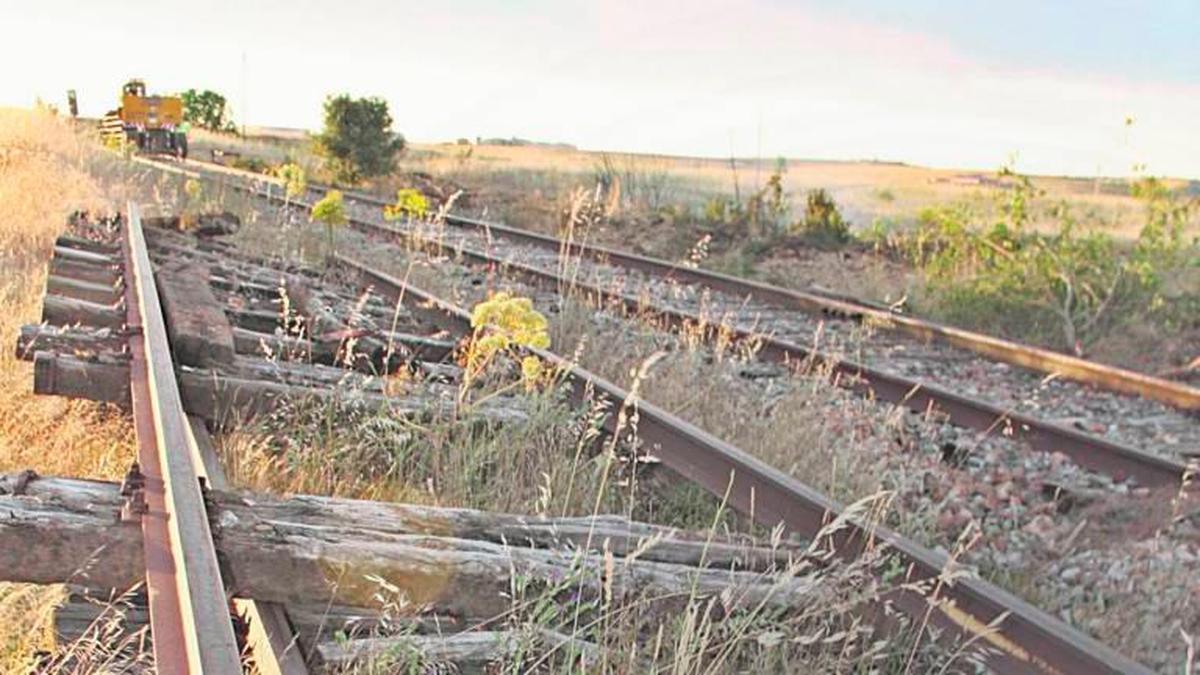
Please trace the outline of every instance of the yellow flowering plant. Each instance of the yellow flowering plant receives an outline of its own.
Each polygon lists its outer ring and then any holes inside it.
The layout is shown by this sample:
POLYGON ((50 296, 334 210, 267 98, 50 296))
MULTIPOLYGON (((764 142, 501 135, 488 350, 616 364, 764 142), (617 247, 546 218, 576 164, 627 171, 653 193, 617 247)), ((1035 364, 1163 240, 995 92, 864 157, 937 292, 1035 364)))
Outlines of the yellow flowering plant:
POLYGON ((185 182, 183 187, 184 195, 184 204, 180 218, 180 227, 184 230, 191 230, 195 225, 198 219, 198 215, 202 209, 202 205, 204 197, 204 190, 200 181, 189 177, 185 182))
POLYGON ((328 240, 328 255, 333 256, 335 244, 334 235, 334 228, 345 224, 347 220, 342 193, 337 190, 330 190, 323 198, 313 205, 311 212, 311 220, 325 224, 328 240))
MULTIPOLYGON (((472 335, 464 354, 464 375, 460 401, 464 400, 470 384, 484 372, 500 355, 518 359, 523 348, 548 348, 550 344, 547 318, 534 308, 530 299, 513 295, 507 292, 498 292, 474 307, 471 314, 472 335)), ((540 359, 533 355, 524 355, 519 362, 522 381, 528 390, 534 390, 543 379, 544 369, 540 359)))
POLYGON ((303 195, 307 189, 307 183, 306 174, 303 168, 295 163, 289 162, 278 167, 275 171, 276 176, 283 182, 285 196, 290 199, 303 195))
POLYGON ((402 188, 397 191, 397 198, 395 203, 384 207, 385 220, 394 221, 406 216, 421 218, 425 216, 429 208, 428 200, 419 190, 411 188, 402 188))

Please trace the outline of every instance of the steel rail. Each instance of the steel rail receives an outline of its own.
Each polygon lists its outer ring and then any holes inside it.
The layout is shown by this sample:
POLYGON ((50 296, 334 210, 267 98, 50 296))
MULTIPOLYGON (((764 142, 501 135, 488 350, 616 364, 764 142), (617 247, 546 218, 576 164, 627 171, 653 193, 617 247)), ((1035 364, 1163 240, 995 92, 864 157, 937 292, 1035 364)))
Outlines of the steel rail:
MULTIPOLYGON (((948 579, 955 565, 946 555, 928 550, 884 527, 849 519, 832 536, 836 553, 843 559, 855 559, 866 547, 887 546, 899 556, 906 570, 904 583, 883 598, 908 615, 919 626, 927 619, 935 626, 990 646, 988 666, 1002 673, 1150 673, 1148 669, 1011 594, 976 577, 948 579), (927 594, 913 589, 918 584, 937 587, 937 603, 927 594)), ((844 513, 844 507, 810 487, 657 406, 638 399, 638 435, 667 466, 720 498, 729 490, 729 503, 734 509, 769 527, 783 522, 788 529, 811 538, 844 513)), ((462 336, 470 332, 470 316, 465 310, 356 260, 340 255, 332 257, 335 264, 358 275, 360 284, 395 299, 403 298, 414 311, 424 312, 428 320, 462 336)), ((630 403, 630 394, 614 384, 546 350, 529 350, 568 373, 575 397, 581 400, 590 393, 608 400, 615 410, 630 403)), ((609 414, 606 423, 609 432, 615 431, 616 414, 609 414)))
MULTIPOLYGON (((954 424, 979 431, 1004 433, 1027 443, 1032 449, 1043 452, 1062 452, 1081 466, 1119 478, 1133 477, 1146 486, 1180 485, 1189 468, 1186 464, 1101 438, 1027 414, 1011 410, 928 383, 922 382, 828 354, 787 340, 760 334, 734 326, 729 329, 740 338, 761 340, 763 357, 780 362, 793 363, 811 359, 831 366, 836 383, 866 396, 873 396, 922 413, 933 407, 945 413, 954 424)), ((348 218, 349 224, 357 229, 437 247, 441 251, 460 254, 479 263, 504 267, 517 272, 526 278, 558 290, 569 287, 595 294, 607 301, 619 303, 629 311, 651 311, 675 325, 704 325, 703 319, 687 312, 649 305, 640 299, 576 280, 565 280, 550 271, 503 259, 491 254, 357 218, 348 218)), ((282 195, 235 183, 232 187, 275 202, 284 202, 282 195)), ((212 180, 212 175, 146 162, 160 169, 212 180)), ((516 232, 548 242, 561 240, 498 225, 506 232, 516 232)), ((288 203, 308 208, 308 202, 292 199, 288 203)), ((682 273, 700 271, 671 266, 682 273)), ((729 277, 735 283, 754 283, 729 277)), ((483 226, 492 226, 482 221, 472 221, 483 226)), ((609 250, 593 247, 593 251, 609 250)))
MULTIPOLYGON (((906 583, 885 598, 923 626, 925 621, 993 648, 987 665, 1002 673, 1149 673, 1148 669, 1003 590, 977 578, 949 578, 954 564, 946 555, 930 551, 885 528, 850 520, 833 535, 839 556, 854 559, 866 546, 887 545, 904 560, 906 583), (913 587, 920 582, 936 585, 938 603, 913 587)), ((638 401, 639 435, 664 464, 717 496, 729 493, 732 507, 761 523, 772 525, 782 522, 793 531, 812 537, 845 510, 838 503, 727 443, 649 403, 638 401)), ((401 281, 343 256, 334 256, 334 263, 358 273, 363 283, 396 298, 402 294, 412 301, 410 306, 436 325, 461 334, 470 329, 467 312, 401 281)), ((619 406, 629 400, 628 392, 544 350, 532 350, 547 361, 567 368, 576 397, 596 394, 619 406)), ((240 186, 234 186, 262 197, 280 198, 240 186)), ((616 422, 611 414, 605 422, 611 432, 616 422)))
MULTIPOLYGON (((878 308, 858 299, 835 293, 813 292, 784 288, 708 270, 687 267, 665 260, 599 245, 565 241, 556 237, 507 225, 450 213, 445 218, 449 224, 497 234, 544 249, 584 257, 599 264, 616 264, 660 277, 706 286, 720 292, 792 310, 825 314, 868 321, 874 326, 928 341, 937 341, 1006 363, 1124 394, 1144 397, 1185 410, 1200 411, 1200 388, 1076 357, 878 308)), ((377 196, 355 192, 346 192, 350 198, 386 207, 390 202, 377 196)), ((225 173, 245 174, 213 163, 193 161, 198 164, 220 167, 225 173)), ((329 190, 328 186, 309 184, 311 190, 329 190)), ((174 169, 146 160, 147 164, 161 168, 174 169)))
POLYGON ((163 315, 137 205, 130 202, 123 228, 127 325, 129 332, 131 401, 137 439, 138 459, 144 482, 145 510, 141 517, 147 572, 147 587, 156 671, 165 674, 193 674, 232 675, 243 671, 210 528, 200 481, 202 462, 181 403, 163 315))
MULTIPOLYGON (((546 249, 585 257, 597 263, 615 264, 648 273, 654 276, 705 286, 724 293, 792 310, 856 318, 883 329, 904 333, 925 341, 937 341, 1003 362, 1124 394, 1140 396, 1186 410, 1200 411, 1200 389, 1179 383, 1056 352, 881 309, 848 298, 784 288, 702 269, 686 267, 667 261, 598 245, 572 242, 502 224, 449 214, 447 223, 494 233, 546 249)), ((386 200, 356 193, 352 197, 380 205, 389 204, 386 200)))
MULTIPOLYGON (((1063 452, 1080 466, 1120 478, 1132 476, 1146 486, 1179 485, 1189 469, 1186 464, 1100 438, 1027 414, 1007 409, 931 384, 898 375, 851 360, 837 357, 797 343, 734 326, 725 328, 740 339, 758 341, 761 345, 760 355, 768 360, 793 364, 813 360, 829 366, 837 384, 867 396, 873 396, 922 413, 932 407, 944 411, 957 425, 988 433, 1001 433, 1024 442, 1037 452, 1063 452)), ((655 314, 675 326, 713 326, 700 315, 647 304, 643 299, 584 282, 564 279, 552 271, 499 258, 489 254, 395 228, 352 218, 349 223, 357 229, 434 247, 448 254, 458 254, 480 264, 501 266, 536 284, 557 289, 570 288, 622 306, 627 312, 655 314)))

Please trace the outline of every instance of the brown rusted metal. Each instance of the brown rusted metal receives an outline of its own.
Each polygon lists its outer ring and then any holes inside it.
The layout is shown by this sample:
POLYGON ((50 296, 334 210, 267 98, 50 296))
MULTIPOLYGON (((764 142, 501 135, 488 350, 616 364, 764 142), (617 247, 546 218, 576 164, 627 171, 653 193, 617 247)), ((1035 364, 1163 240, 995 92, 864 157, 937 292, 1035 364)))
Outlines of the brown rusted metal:
MULTIPOLYGON (((1012 411, 932 385, 901 377, 849 360, 837 358, 794 343, 733 328, 736 335, 763 341, 763 356, 788 363, 812 358, 831 364, 838 384, 922 412, 933 404, 957 424, 971 429, 1017 435, 1036 450, 1065 453, 1081 466, 1121 478, 1136 477, 1143 485, 1177 485, 1188 469, 1184 464, 1099 438, 1025 414, 1012 411)), ((616 260, 646 265, 642 268, 653 273, 670 273, 685 281, 708 284, 719 291, 746 294, 751 285, 761 301, 781 303, 801 303, 797 308, 824 311, 846 316, 885 318, 905 324, 933 325, 870 308, 708 272, 680 267, 665 262, 594 246, 570 251, 600 260, 616 260)), ((459 254, 478 263, 504 267, 536 282, 558 288, 565 282, 552 272, 503 260, 484 252, 474 251, 352 217, 350 225, 366 232, 413 240, 459 254)), ((636 311, 650 310, 677 324, 683 322, 698 323, 698 318, 683 312, 645 306, 640 300, 571 279, 570 285, 636 311)), ((498 232, 559 249, 560 239, 463 217, 451 216, 457 222, 498 232)), ((1019 353, 1039 352, 1045 363, 1090 362, 987 337, 993 343, 1004 343, 1019 353)), ((1200 390, 1134 373, 1127 373, 1116 379, 1126 382, 1148 380, 1163 391, 1181 388, 1200 394, 1200 390)), ((238 185, 234 187, 279 202, 282 198, 238 185)), ((1191 393, 1173 402, 1187 408, 1191 393)), ((1099 364, 1092 364, 1096 369, 1118 371, 1099 364)), ((968 336, 973 335, 956 329, 944 329, 968 336)))
MULTIPOLYGON (((254 660, 254 671, 260 675, 308 675, 308 667, 301 655, 298 641, 284 606, 276 603, 234 598, 234 609, 246 626, 246 641, 254 660)), ((195 416, 189 416, 189 429, 199 451, 204 478, 212 490, 229 490, 230 486, 211 438, 203 420, 195 416)))
MULTIPOLYGON (((779 362, 798 363, 813 359, 829 365, 835 381, 841 386, 921 412, 929 410, 931 406, 946 413, 955 424, 985 432, 1003 434, 1022 440, 1038 451, 1064 453, 1081 466, 1120 478, 1133 477, 1146 486, 1179 485, 1187 470, 1185 464, 1080 432, 1030 415, 1013 411, 933 385, 897 375, 850 360, 830 355, 803 345, 732 326, 726 328, 737 338, 757 341, 761 344, 760 357, 779 362)), ((570 285, 579 292, 619 305, 631 313, 657 315, 674 326, 708 324, 699 315, 645 304, 643 299, 623 294, 608 288, 571 280, 570 285)), ((559 288, 566 282, 553 271, 519 263, 503 261, 486 253, 452 246, 441 240, 421 238, 421 243, 432 245, 480 264, 496 265, 529 281, 550 288, 559 288)), ((368 233, 412 240, 418 237, 407 232, 354 219, 351 225, 368 233)))
MULTIPOLYGON (((1070 627, 1007 592, 977 578, 967 576, 941 588, 943 603, 930 604, 928 595, 901 589, 886 599, 919 622, 926 616, 937 626, 986 643, 996 651, 987 665, 1003 673, 1149 673, 1148 669, 1070 627)), ((791 530, 811 538, 844 511, 842 506, 804 484, 664 410, 638 400, 638 436, 665 465, 719 497, 729 492, 730 506, 770 527, 782 522, 791 530)), ((865 545, 884 545, 895 551, 906 567, 906 582, 934 581, 952 565, 946 556, 924 548, 883 527, 851 521, 835 535, 838 553, 846 559, 859 555, 865 545)), ((428 318, 460 334, 469 333, 469 313, 411 285, 344 256, 334 256, 334 263, 358 274, 362 284, 394 298, 403 296, 407 304, 428 318)), ((544 360, 568 370, 577 397, 588 393, 608 399, 615 409, 631 398, 623 389, 545 350, 533 350, 544 360)))
POLYGON ((142 519, 147 575, 147 584, 156 668, 159 673, 241 673, 241 664, 196 469, 198 453, 189 432, 179 396, 162 313, 136 205, 131 203, 124 227, 123 248, 126 264, 127 321, 130 331, 130 391, 146 505, 142 519))
MULTIPOLYGON (((447 223, 484 230, 528 244, 638 270, 657 276, 705 286, 721 292, 795 310, 858 318, 880 328, 906 333, 926 341, 939 341, 1007 363, 1085 383, 1120 393, 1144 397, 1187 410, 1200 410, 1200 389, 1183 384, 1055 352, 880 309, 839 296, 831 297, 815 293, 783 288, 707 270, 681 266, 675 263, 601 246, 574 242, 568 244, 557 238, 497 223, 493 223, 450 214, 447 223)), ((355 194, 355 198, 385 204, 383 200, 355 194)))
MULTIPOLYGON (((623 266, 666 279, 672 279, 708 287, 721 292, 795 310, 842 316, 869 322, 879 328, 900 332, 928 341, 938 341, 1003 362, 1089 384, 1112 391, 1151 399, 1186 410, 1200 410, 1200 388, 1044 349, 896 313, 835 293, 824 294, 784 288, 593 244, 566 242, 558 238, 498 223, 451 214, 445 219, 448 224, 484 231, 571 256, 580 256, 596 262, 623 266)), ((384 206, 388 201, 369 195, 353 193, 354 199, 384 206)))

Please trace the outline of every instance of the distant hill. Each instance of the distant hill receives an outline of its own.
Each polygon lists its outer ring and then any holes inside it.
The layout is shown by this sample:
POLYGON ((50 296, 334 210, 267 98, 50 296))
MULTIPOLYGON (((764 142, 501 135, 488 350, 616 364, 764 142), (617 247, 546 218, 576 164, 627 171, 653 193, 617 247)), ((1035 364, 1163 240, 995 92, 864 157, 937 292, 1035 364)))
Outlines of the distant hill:
POLYGON ((245 132, 247 137, 272 138, 287 140, 305 140, 311 132, 305 129, 283 127, 261 126, 247 126, 245 132))
POLYGON ((570 150, 577 150, 576 146, 567 143, 547 142, 542 142, 514 137, 509 138, 477 138, 477 144, 482 145, 510 146, 521 147, 525 147, 529 146, 570 150))

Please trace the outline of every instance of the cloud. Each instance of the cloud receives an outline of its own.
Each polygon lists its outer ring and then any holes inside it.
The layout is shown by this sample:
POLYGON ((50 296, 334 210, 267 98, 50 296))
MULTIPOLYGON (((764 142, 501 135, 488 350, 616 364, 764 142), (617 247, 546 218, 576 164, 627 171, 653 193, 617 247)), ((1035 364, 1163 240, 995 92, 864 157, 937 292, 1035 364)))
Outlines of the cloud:
POLYGON ((981 60, 942 35, 782 0, 732 3, 715 0, 634 2, 395 3, 348 0, 335 6, 308 0, 200 5, 142 0, 123 14, 97 10, 90 2, 21 4, 9 39, 0 44, 0 59, 34 65, 13 70, 1 96, 8 103, 29 104, 33 93, 55 99, 74 86, 86 111, 104 112, 125 77, 143 76, 155 91, 207 86, 225 92, 252 124, 313 127, 320 123, 320 101, 334 91, 386 96, 401 130, 415 140, 514 135, 575 143, 588 148, 713 155, 757 153, 760 135, 763 154, 830 158, 881 158, 944 166, 996 167, 1015 151, 1026 170, 1059 173, 1125 173, 1136 160, 1158 172, 1200 177, 1200 137, 1192 129, 1200 114, 1200 86, 1134 81, 1104 75, 981 60), (1128 114, 1139 120, 1130 134, 1121 125, 1128 114))

